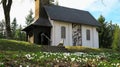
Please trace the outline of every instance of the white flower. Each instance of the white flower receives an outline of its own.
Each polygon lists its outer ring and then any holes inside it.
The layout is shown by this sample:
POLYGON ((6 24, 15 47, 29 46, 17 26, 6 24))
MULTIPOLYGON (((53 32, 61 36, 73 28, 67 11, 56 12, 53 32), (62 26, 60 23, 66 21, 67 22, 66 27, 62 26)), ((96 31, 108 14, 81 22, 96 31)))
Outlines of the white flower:
POLYGON ((28 67, 29 67, 29 65, 25 66, 28 67))
POLYGON ((71 58, 71 61, 75 61, 75 58, 71 58))
POLYGON ((63 55, 68 56, 70 56, 70 53, 63 53, 63 55))
POLYGON ((74 55, 80 56, 86 53, 80 52, 75 52, 74 55))
POLYGON ((33 59, 35 58, 30 55, 31 54, 26 54, 25 57, 30 60, 33 59))
POLYGON ((93 59, 93 62, 95 62, 95 59, 93 59))
POLYGON ((67 56, 64 56, 64 58, 67 58, 67 56))
POLYGON ((21 67, 22 67, 22 65, 18 66, 21 67))
POLYGON ((26 55, 24 56, 28 58, 32 56, 30 54, 26 54, 26 55))
POLYGON ((116 66, 119 66, 120 64, 120 63, 117 63, 116 66))

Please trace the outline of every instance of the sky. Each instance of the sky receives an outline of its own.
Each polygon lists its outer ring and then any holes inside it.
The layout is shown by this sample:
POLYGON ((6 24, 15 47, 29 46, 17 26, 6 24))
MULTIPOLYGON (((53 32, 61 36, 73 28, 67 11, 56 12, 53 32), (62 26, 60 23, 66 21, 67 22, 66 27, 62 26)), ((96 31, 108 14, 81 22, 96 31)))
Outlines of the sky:
MULTIPOLYGON (((76 9, 88 11, 89 11, 97 20, 99 16, 102 15, 105 17, 107 22, 110 22, 112 20, 113 23, 116 24, 120 25, 120 0, 103 0, 103 3, 102 0, 58 0, 59 5, 62 6, 76 9)), ((10 13, 11 17, 11 23, 12 21, 16 16, 17 20, 17 22, 20 26, 20 24, 24 26, 25 24, 25 18, 29 13, 30 9, 32 9, 34 13, 35 7, 34 0, 13 0, 13 2, 11 10, 11 15, 10 13)), ((4 15, 2 7, 2 5, 0 5, 0 22, 3 18, 4 20, 4 15)))

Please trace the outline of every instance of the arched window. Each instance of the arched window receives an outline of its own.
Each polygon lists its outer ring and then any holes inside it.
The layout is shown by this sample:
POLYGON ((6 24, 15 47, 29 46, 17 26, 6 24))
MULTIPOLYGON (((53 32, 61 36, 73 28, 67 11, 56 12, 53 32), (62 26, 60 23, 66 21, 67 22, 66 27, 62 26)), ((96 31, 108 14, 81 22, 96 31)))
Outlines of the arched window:
POLYGON ((66 29, 63 25, 61 28, 61 38, 66 38, 66 29))
POLYGON ((89 40, 90 40, 90 30, 86 30, 86 39, 89 40))

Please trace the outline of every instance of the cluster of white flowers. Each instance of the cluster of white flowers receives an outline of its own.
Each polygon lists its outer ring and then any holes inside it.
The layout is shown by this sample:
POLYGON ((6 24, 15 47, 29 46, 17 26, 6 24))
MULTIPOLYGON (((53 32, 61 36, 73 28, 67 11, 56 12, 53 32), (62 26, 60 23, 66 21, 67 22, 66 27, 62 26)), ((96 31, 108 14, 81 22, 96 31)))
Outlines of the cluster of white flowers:
POLYGON ((120 63, 112 63, 111 65, 116 67, 120 67, 120 63))
POLYGON ((30 55, 32 54, 26 54, 25 57, 30 60, 34 59, 35 58, 30 55))
MULTIPOLYGON (((94 54, 95 53, 91 54, 93 53, 89 54, 81 52, 71 53, 57 53, 45 52, 41 52, 39 53, 26 54, 25 57, 30 60, 35 59, 39 61, 49 59, 55 61, 59 63, 60 62, 62 62, 62 60, 65 60, 65 62, 68 61, 75 62, 73 61, 78 62, 82 62, 87 63, 88 62, 92 62, 98 65, 102 65, 106 66, 108 64, 104 62, 106 61, 102 61, 101 58, 103 58, 107 61, 106 57, 107 59, 109 57, 113 54, 105 54, 107 53, 94 54)), ((119 67, 120 65, 120 63, 115 63, 111 62, 111 65, 114 66, 115 66, 119 67)))

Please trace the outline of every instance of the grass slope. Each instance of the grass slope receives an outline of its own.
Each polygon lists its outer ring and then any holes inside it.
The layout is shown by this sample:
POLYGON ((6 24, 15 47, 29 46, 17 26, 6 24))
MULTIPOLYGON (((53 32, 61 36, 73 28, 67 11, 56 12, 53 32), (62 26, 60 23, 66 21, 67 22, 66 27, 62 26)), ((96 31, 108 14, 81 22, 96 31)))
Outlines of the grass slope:
POLYGON ((118 53, 118 52, 107 49, 97 49, 84 47, 76 46, 66 46, 67 49, 72 52, 77 52, 75 53, 57 53, 45 52, 41 52, 42 46, 34 45, 36 44, 31 44, 27 42, 19 41, 12 40, 0 39, 0 67, 120 67, 120 53, 118 53), (81 52, 83 53, 78 53, 81 52), (97 53, 94 53, 95 52, 97 53))
MULTIPOLYGON (((26 42, 22 41, 10 40, 4 39, 0 39, 0 50, 3 51, 19 51, 30 52, 34 52, 45 51, 48 49, 44 49, 44 47, 40 45, 33 44, 26 42)), ((114 51, 110 49, 98 49, 86 47, 76 46, 65 46, 65 48, 66 48, 71 52, 87 52, 85 53, 94 52, 116 52, 118 51, 114 51)), ((57 53, 58 51, 55 50, 55 51, 54 52, 54 49, 53 48, 54 53, 56 51, 57 53)))
POLYGON ((0 50, 3 51, 21 51, 30 52, 34 52, 41 51, 40 47, 42 46, 40 46, 26 42, 22 41, 10 40, 4 39, 0 39, 0 50))

